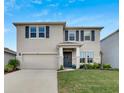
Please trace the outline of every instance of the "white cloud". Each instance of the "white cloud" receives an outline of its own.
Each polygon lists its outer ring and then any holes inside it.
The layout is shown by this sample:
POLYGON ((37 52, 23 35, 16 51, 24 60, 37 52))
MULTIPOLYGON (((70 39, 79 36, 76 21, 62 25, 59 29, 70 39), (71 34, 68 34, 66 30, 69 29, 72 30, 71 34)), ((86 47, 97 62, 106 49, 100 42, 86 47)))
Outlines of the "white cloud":
POLYGON ((36 13, 32 16, 35 17, 42 17, 48 15, 48 10, 44 10, 38 13, 36 13))
POLYGON ((11 9, 14 8, 15 0, 5 0, 5 7, 4 5, 5 12, 7 12, 11 9))
POLYGON ((32 3, 37 4, 42 4, 42 0, 32 0, 32 3))
POLYGON ((76 0, 69 0, 69 3, 73 3, 77 1, 76 0))
POLYGON ((4 28, 4 32, 10 32, 10 29, 6 28, 4 28))
POLYGON ((60 4, 56 3, 51 3, 53 4, 49 4, 48 6, 52 7, 56 7, 60 4))
POLYGON ((60 12, 55 12, 57 13, 53 13, 53 16, 56 18, 62 16, 62 13, 60 12))
POLYGON ((51 2, 53 0, 48 0, 46 1, 51 2))
POLYGON ((76 1, 84 2, 86 0, 77 0, 77 1, 75 0, 70 0, 67 2, 72 3, 78 2, 76 1))
POLYGON ((71 16, 66 19, 68 22, 69 23, 71 24, 69 25, 74 25, 77 26, 75 25, 82 26, 82 24, 85 25, 86 23, 90 23, 90 25, 93 25, 95 21, 96 23, 96 20, 99 20, 103 18, 105 16, 101 15, 97 15, 99 16, 93 16, 95 17, 90 16, 86 16, 78 17, 71 17, 71 16), (72 22, 72 20, 73 20, 73 21, 72 22))
POLYGON ((5 0, 4 7, 4 14, 10 16, 14 15, 12 13, 12 12, 14 8, 15 2, 16 4, 15 0, 5 0))
POLYGON ((84 2, 86 0, 80 0, 78 1, 84 2))
POLYGON ((14 25, 12 24, 7 27, 4 27, 4 31, 5 33, 8 32, 14 32, 16 30, 14 25))

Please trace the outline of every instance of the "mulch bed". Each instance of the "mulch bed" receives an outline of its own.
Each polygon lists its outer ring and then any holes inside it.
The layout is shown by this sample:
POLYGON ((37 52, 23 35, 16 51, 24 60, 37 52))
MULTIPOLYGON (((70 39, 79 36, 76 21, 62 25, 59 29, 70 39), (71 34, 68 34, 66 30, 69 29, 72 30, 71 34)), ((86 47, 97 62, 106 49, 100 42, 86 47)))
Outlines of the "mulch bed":
POLYGON ((17 68, 16 69, 10 72, 4 72, 4 74, 13 73, 11 72, 19 71, 21 69, 17 68))

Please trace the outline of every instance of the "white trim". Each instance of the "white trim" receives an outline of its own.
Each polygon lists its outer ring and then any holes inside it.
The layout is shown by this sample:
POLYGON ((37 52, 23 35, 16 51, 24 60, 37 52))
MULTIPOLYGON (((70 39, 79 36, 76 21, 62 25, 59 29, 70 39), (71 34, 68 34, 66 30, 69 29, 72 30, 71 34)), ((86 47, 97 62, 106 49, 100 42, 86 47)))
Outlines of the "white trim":
POLYGON ((26 54, 32 55, 36 54, 37 55, 53 55, 51 54, 57 55, 59 53, 55 52, 22 52, 22 55, 28 55, 26 54))
MULTIPOLYGON (((88 52, 92 52, 93 53, 93 57, 91 58, 94 58, 94 51, 92 50, 87 50, 83 51, 80 51, 80 53, 83 52, 84 53, 85 52, 86 53, 84 58, 87 58, 86 55, 88 52)), ((80 58, 81 58, 81 57, 80 56, 80 58)))
POLYGON ((80 48, 78 47, 76 47, 76 68, 77 70, 80 66, 80 48))
POLYGON ((84 40, 85 41, 91 41, 91 31, 84 31, 84 38, 83 36, 84 40), (85 38, 85 34, 86 32, 90 32, 90 40, 86 40, 85 38))
POLYGON ((29 39, 36 39, 37 37, 37 26, 33 25, 34 26, 29 26, 29 39), (31 37, 31 27, 36 27, 36 37, 31 37))
POLYGON ((68 31, 68 40, 70 42, 75 42, 76 40, 76 31, 68 31), (69 33, 73 33, 72 32, 74 33, 74 38, 75 36, 74 40, 70 40, 69 35, 69 33))
POLYGON ((46 26, 39 26, 37 27, 38 29, 38 37, 39 39, 43 39, 46 38, 46 26), (39 27, 44 27, 44 37, 39 37, 39 27))
POLYGON ((40 26, 30 25, 29 28, 29 39, 46 39, 46 26, 44 25, 45 26, 40 26), (39 37, 39 27, 44 27, 45 30, 44 35, 45 33, 45 37, 39 37), (32 27, 36 27, 36 37, 32 38, 34 37, 31 37, 30 33, 31 35, 31 29, 30 28, 32 27))

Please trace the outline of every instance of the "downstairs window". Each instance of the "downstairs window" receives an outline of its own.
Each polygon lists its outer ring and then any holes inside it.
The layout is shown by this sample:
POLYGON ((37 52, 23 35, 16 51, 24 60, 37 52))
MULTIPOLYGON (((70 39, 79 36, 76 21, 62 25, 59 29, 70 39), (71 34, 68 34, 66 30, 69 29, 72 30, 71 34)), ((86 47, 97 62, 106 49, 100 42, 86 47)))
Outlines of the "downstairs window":
POLYGON ((80 63, 85 63, 85 62, 88 63, 93 63, 94 52, 90 51, 82 51, 80 54, 80 63), (86 62, 86 61, 87 61, 88 62, 86 62))

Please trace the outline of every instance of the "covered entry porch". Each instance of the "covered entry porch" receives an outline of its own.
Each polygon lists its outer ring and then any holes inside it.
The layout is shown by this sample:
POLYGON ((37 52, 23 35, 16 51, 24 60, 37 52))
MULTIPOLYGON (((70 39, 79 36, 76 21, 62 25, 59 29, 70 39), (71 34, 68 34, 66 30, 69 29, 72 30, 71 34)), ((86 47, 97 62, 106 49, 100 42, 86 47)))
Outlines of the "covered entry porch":
POLYGON ((64 43, 60 43, 58 46, 59 54, 59 69, 62 65, 64 68, 71 68, 72 66, 76 66, 76 68, 77 70, 80 66, 80 48, 82 45, 82 44, 74 42, 62 42, 64 43))

